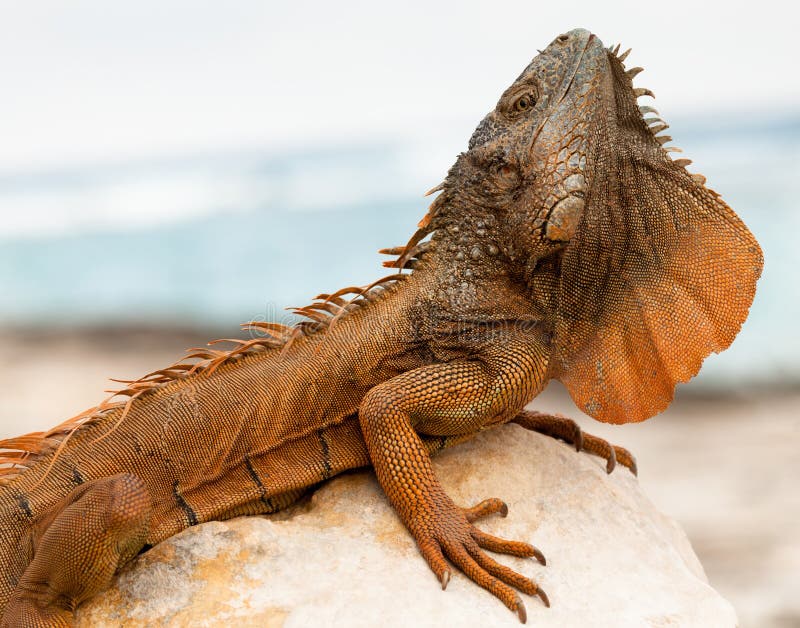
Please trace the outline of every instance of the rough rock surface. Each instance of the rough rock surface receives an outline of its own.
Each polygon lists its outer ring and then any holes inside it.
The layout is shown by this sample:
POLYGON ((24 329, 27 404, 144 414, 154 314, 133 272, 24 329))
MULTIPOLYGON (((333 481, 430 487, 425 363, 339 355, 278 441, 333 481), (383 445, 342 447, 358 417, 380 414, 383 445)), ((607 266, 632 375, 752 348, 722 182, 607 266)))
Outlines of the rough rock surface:
MULTIPOLYGON (((84 605, 77 614, 77 626, 350 626, 516 626, 518 619, 497 600, 456 572, 444 593, 382 495, 371 471, 340 476, 323 487, 307 502, 274 517, 253 517, 203 524, 177 535, 141 556, 119 576, 113 589, 84 605)), ((478 526, 500 536, 532 542, 547 556, 548 565, 504 556, 500 560, 538 581, 549 595, 553 608, 547 609, 535 598, 526 598, 529 624, 536 626, 699 626, 736 626, 733 607, 711 588, 685 535, 675 522, 658 512, 640 490, 636 479, 623 467, 606 476, 603 461, 575 451, 563 444, 513 425, 497 428, 434 459, 442 483, 456 502, 468 505, 494 495, 508 502, 509 517, 484 519, 478 526)))

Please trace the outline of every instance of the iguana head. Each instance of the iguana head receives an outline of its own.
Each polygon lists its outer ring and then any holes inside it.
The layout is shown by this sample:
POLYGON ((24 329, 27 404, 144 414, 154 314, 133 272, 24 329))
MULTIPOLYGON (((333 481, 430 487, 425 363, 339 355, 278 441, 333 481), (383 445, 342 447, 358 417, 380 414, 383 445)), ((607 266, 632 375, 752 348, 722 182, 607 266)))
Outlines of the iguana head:
POLYGON ((506 223, 512 226, 516 247, 526 259, 549 250, 548 243, 566 243, 575 232, 583 210, 587 186, 587 152, 592 115, 602 110, 597 101, 602 98, 604 72, 608 64, 607 53, 599 39, 587 31, 577 29, 559 36, 539 54, 500 98, 495 109, 482 120, 469 142, 469 160, 478 165, 482 159, 501 176, 496 176, 497 188, 511 188, 517 195, 518 202, 507 206, 510 211, 506 223))
POLYGON ((642 68, 624 69, 625 53, 619 56, 588 31, 579 29, 560 35, 528 65, 475 130, 468 147, 449 172, 441 199, 444 220, 460 220, 469 227, 475 214, 496 226, 490 233, 514 274, 531 287, 531 298, 551 302, 553 335, 551 366, 582 410, 600 420, 617 423, 643 420, 667 407, 677 382, 694 377, 707 354, 728 348, 746 317, 763 263, 760 247, 743 223, 718 195, 704 186, 705 179, 686 170, 689 160, 673 160, 662 144, 670 138, 658 135, 666 126, 651 107, 638 107, 637 98, 651 92, 633 87, 632 79, 642 68), (541 273, 556 273, 556 280, 536 281, 541 273))

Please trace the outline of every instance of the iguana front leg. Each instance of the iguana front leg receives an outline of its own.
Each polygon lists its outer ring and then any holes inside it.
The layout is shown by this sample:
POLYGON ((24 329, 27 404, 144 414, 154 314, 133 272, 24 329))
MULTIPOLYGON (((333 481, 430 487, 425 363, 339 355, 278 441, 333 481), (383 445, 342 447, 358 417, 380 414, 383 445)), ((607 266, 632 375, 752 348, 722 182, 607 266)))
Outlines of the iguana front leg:
POLYGON ((450 569, 445 556, 472 580, 496 596, 525 622, 526 609, 516 590, 538 596, 549 606, 547 596, 535 582, 498 563, 484 553, 483 549, 519 556, 535 556, 544 562, 540 552, 528 543, 503 540, 483 532, 471 524, 476 518, 506 508, 499 499, 487 500, 470 509, 460 508, 448 497, 434 475, 429 455, 418 433, 443 436, 474 433, 490 424, 503 422, 515 414, 536 391, 545 366, 529 352, 520 351, 506 356, 506 360, 462 361, 425 367, 403 374, 373 388, 362 402, 359 413, 363 433, 377 477, 391 503, 416 541, 422 554, 445 589, 450 577, 450 569))

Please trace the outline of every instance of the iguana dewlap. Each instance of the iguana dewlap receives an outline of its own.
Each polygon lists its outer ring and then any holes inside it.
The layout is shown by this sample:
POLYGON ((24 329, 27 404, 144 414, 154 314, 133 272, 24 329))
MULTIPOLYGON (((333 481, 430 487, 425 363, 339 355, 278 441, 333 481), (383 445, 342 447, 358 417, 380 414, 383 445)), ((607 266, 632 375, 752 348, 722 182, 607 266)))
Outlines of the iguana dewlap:
POLYGON ((478 127, 407 246, 389 250, 398 273, 366 288, 345 288, 298 310, 306 319, 292 329, 271 323, 251 323, 252 339, 231 341, 233 349, 196 348, 182 361, 130 383, 117 396, 54 429, 0 442, 0 574, 0 611, 3 626, 69 626, 75 606, 108 586, 119 568, 148 547, 203 521, 279 511, 321 482, 345 470, 372 465, 385 492, 443 588, 456 568, 526 619, 520 592, 548 599, 536 583, 491 559, 486 551, 545 559, 534 546, 491 536, 473 525, 478 518, 507 509, 496 497, 468 509, 452 503, 432 472, 430 454, 508 420, 570 442, 635 470, 631 454, 588 435, 567 419, 522 411, 552 378, 563 382, 580 408, 598 420, 616 423, 644 420, 667 407, 676 384, 695 376, 707 354, 728 348, 746 317, 763 263, 759 245, 739 218, 703 180, 685 170, 689 160, 672 160, 655 109, 637 106, 637 98, 650 92, 633 88, 631 79, 641 68, 624 69, 623 58, 584 29, 560 35, 531 62, 478 127))

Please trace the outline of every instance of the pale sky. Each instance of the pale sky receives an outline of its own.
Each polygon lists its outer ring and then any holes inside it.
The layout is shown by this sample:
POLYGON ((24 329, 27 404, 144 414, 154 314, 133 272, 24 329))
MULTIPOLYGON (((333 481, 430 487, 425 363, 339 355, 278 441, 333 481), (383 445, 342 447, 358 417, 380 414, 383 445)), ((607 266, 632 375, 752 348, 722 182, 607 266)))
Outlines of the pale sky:
POLYGON ((3 0, 0 6, 0 114, 0 173, 221 149, 302 147, 389 139, 444 129, 468 137, 473 127, 527 63, 559 33, 577 27, 589 28, 607 44, 619 42, 634 49, 627 63, 646 67, 636 83, 657 93, 656 105, 667 120, 670 114, 779 110, 800 111, 795 3, 766 0, 656 3, 619 1, 431 2, 226 2, 139 0, 135 2, 3 0))

